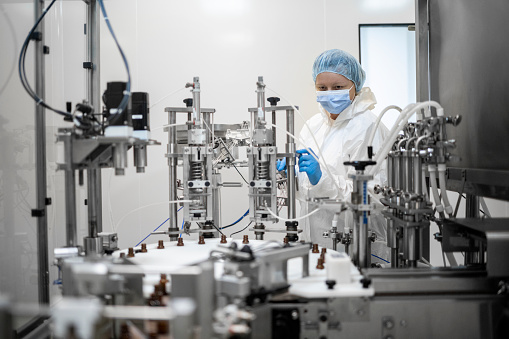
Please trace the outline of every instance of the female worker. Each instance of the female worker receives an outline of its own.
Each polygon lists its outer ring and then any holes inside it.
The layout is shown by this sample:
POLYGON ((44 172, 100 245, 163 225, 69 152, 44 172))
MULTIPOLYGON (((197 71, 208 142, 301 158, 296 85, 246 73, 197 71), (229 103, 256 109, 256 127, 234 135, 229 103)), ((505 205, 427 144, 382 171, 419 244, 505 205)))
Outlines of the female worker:
MULTIPOLYGON (((371 111, 376 103, 375 96, 368 87, 363 88, 365 73, 358 61, 350 54, 342 50, 335 49, 324 52, 316 58, 313 67, 313 75, 320 112, 309 119, 301 131, 299 138, 300 144, 297 151, 298 161, 298 175, 299 189, 296 197, 301 201, 301 214, 308 214, 306 199, 324 197, 349 201, 353 188, 353 181, 347 176, 356 171, 353 167, 343 165, 345 161, 367 160, 367 137, 375 125, 376 117, 371 111), (306 148, 312 150, 327 165, 328 171, 312 156, 306 148)), ((322 246, 332 248, 332 240, 323 236, 323 232, 330 230, 335 211, 322 209, 300 222, 309 240, 322 246)), ((372 253, 385 259, 389 257, 388 251, 385 245, 386 235, 385 220, 381 214, 371 212, 370 231, 376 233, 377 240, 372 246, 372 253)), ((388 132, 387 128, 380 124, 372 145, 376 154, 388 132)), ((343 232, 345 224, 352 229, 353 221, 351 212, 342 212, 338 224, 338 232, 343 232)), ((381 167, 367 187, 372 187, 376 184, 386 185, 385 165, 381 167)), ((283 161, 277 165, 279 170, 283 169, 285 165, 283 161)), ((342 246, 338 244, 338 250, 343 250, 342 246)))

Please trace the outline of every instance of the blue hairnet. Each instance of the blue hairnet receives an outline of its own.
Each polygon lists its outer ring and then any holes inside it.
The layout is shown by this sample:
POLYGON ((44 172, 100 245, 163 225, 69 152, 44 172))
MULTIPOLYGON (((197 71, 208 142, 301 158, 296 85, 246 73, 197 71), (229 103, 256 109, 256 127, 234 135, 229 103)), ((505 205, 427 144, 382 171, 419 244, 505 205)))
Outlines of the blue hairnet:
POLYGON ((357 93, 362 89, 365 81, 366 75, 359 62, 350 54, 344 51, 337 49, 331 49, 333 50, 328 50, 319 55, 316 59, 313 66, 313 81, 315 81, 318 74, 325 72, 336 73, 344 76, 355 84, 357 93))

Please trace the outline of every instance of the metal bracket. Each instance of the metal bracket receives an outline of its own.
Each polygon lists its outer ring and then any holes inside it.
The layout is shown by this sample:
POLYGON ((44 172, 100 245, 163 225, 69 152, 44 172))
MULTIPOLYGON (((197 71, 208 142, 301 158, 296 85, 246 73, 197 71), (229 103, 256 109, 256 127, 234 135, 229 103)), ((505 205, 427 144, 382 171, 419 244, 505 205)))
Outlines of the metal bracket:
POLYGON ((31 216, 34 217, 44 217, 45 215, 45 209, 32 209, 31 212, 31 216))

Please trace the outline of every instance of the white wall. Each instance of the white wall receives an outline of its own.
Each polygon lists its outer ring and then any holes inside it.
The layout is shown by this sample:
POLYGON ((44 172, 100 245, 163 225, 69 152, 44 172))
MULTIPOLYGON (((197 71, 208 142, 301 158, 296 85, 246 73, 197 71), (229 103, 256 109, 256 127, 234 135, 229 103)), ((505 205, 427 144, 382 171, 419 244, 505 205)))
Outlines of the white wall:
MULTIPOLYGON (((376 1, 372 0, 313 1, 307 0, 187 0, 109 0, 104 2, 116 33, 129 61, 134 91, 149 91, 151 103, 155 103, 168 94, 183 87, 194 76, 200 76, 202 87, 202 106, 217 109, 215 121, 219 123, 234 123, 249 119, 247 108, 256 105, 255 83, 258 75, 263 75, 270 95, 271 88, 301 108, 305 120, 317 112, 310 69, 315 57, 325 49, 341 48, 358 57, 358 23, 405 23, 414 21, 414 2, 409 0, 376 1)), ((83 33, 85 18, 85 3, 80 0, 57 1, 46 17, 46 43, 52 52, 46 56, 46 101, 63 110, 66 101, 77 102, 85 98, 85 72, 81 67, 85 57, 85 37, 83 33)), ((161 203, 168 199, 168 169, 165 156, 167 136, 160 127, 168 121, 163 108, 170 106, 182 106, 182 100, 190 95, 183 90, 151 108, 153 138, 163 143, 149 149, 149 166, 144 174, 136 174, 134 168, 129 168, 125 177, 115 177, 110 170, 103 170, 104 229, 108 231, 131 211, 146 205, 161 203)), ((17 137, 2 145, 2 151, 13 152, 17 143, 23 146, 21 153, 15 150, 19 166, 17 173, 27 185, 25 208, 14 216, 18 231, 25 232, 32 249, 26 251, 34 258, 36 243, 35 220, 30 217, 29 208, 35 205, 33 118, 34 104, 22 88, 15 70, 6 90, 0 97, 0 115, 8 121, 3 127, 17 137)), ((54 201, 48 208, 48 225, 50 232, 50 248, 65 245, 65 205, 63 173, 56 171, 55 133, 57 128, 66 125, 59 116, 47 111, 48 179, 48 195, 54 201)), ((2 17, 0 40, 1 44, 0 85, 6 80, 17 59, 21 45, 33 22, 33 1, 1 0, 14 25, 14 34, 10 34, 2 17)), ((162 203, 128 215, 118 227, 121 248, 135 244, 167 218, 168 208, 162 203)), ((126 80, 126 75, 120 57, 101 18, 102 32, 102 85, 109 81, 126 80)), ((223 225, 236 220, 248 207, 247 190, 245 186, 241 189, 229 188, 223 190, 223 225)), ((85 187, 77 187, 80 242, 86 232, 85 187)), ((27 270, 26 283, 34 292, 37 284, 36 259, 27 270)), ((223 181, 240 181, 234 170, 223 170, 223 181)), ((33 85, 33 56, 29 50, 27 69, 33 85)), ((303 120, 296 118, 296 131, 302 128, 303 120)), ((56 278, 56 268, 51 266, 51 281, 56 278)), ((284 136, 279 132, 278 143, 283 148, 284 136)), ((154 242, 164 237, 150 237, 149 241, 154 242)), ((283 234, 271 235, 280 240, 283 234)), ((284 127, 284 118, 278 124, 284 127)))
MULTIPOLYGON (((133 90, 150 92, 150 102, 155 103, 168 94, 183 87, 194 76, 201 76, 203 106, 217 108, 216 123, 232 123, 250 119, 246 109, 256 104, 255 83, 258 75, 263 75, 269 90, 274 89, 300 108, 307 119, 317 111, 310 68, 316 56, 325 49, 341 48, 358 57, 358 25, 362 23, 408 23, 414 21, 414 0, 338 0, 334 1, 284 0, 187 0, 109 0, 105 2, 113 26, 128 58, 132 72, 133 90)), ((163 107, 182 105, 182 100, 190 95, 183 90, 151 108, 152 136, 163 144, 149 148, 149 165, 145 174, 136 174, 134 168, 129 168, 124 178, 111 175, 111 170, 103 170, 104 230, 109 231, 125 216, 118 228, 121 248, 135 244, 167 218, 167 206, 160 204, 168 199, 168 169, 165 157, 167 137, 161 127, 167 120, 163 107), (133 213, 127 214, 141 207, 153 205, 133 213)), ((46 42, 52 53, 46 57, 47 101, 63 109, 66 101, 79 102, 85 97, 85 74, 82 68, 85 50, 83 27, 85 16, 84 1, 58 1, 46 19, 46 42)), ((15 73, 0 100, 0 115, 9 121, 3 127, 19 136, 2 146, 2 151, 16 152, 21 169, 17 172, 28 185, 27 208, 34 205, 35 189, 33 163, 33 103, 22 89, 15 73), (16 142, 23 146, 24 152, 15 151, 16 142)), ((53 205, 49 207, 50 247, 65 245, 65 223, 63 173, 56 172, 54 138, 56 128, 65 125, 57 115, 47 112, 48 174, 48 195, 53 198, 53 205)), ((14 41, 2 21, 0 40, 4 47, 0 51, 0 85, 8 75, 33 20, 32 2, 4 1, 5 7, 15 26, 14 41)), ((118 53, 106 28, 102 22, 102 86, 108 81, 126 80, 126 75, 118 53)), ((223 225, 236 220, 248 207, 247 190, 245 186, 241 189, 229 188, 223 190, 223 225)), ((35 253, 35 223, 26 209, 15 214, 18 230, 27 234, 32 249, 24 253, 35 253)), ((82 203, 86 196, 85 188, 78 188, 80 240, 86 233, 86 207, 82 203)), ((507 203, 491 201, 493 216, 509 216, 507 203)), ((36 273, 32 264, 26 278, 27 286, 36 286, 36 273)), ((234 170, 223 170, 223 181, 240 181, 234 170)), ((440 264, 440 253, 437 248, 431 258, 433 264, 440 264)), ((32 57, 29 53, 27 67, 32 75, 32 57)), ((302 129, 303 121, 297 117, 296 130, 302 129)), ((281 148, 285 137, 279 132, 278 142, 281 148)), ((52 281, 56 275, 56 269, 51 267, 52 281)), ((231 231, 237 230, 248 222, 242 222, 231 231)), ((166 238, 153 236, 150 242, 166 238)), ((270 235, 281 240, 282 234, 270 235)), ((278 125, 285 126, 282 118, 278 125)))
MULTIPOLYGON (((273 89, 299 107, 306 119, 317 112, 311 73, 312 63, 318 54, 328 48, 341 48, 358 57, 358 23, 397 23, 414 21, 414 1, 386 1, 382 9, 375 1, 241 1, 229 0, 207 1, 107 1, 107 10, 120 41, 129 59, 132 74, 134 90, 150 92, 152 103, 180 88, 194 76, 199 76, 202 84, 202 107, 212 107, 217 109, 215 121, 219 123, 234 123, 249 119, 247 108, 256 105, 255 83, 258 75, 263 75, 269 90, 273 89)), ((182 100, 190 95, 186 90, 164 100, 150 110, 154 138, 163 142, 163 146, 151 147, 149 154, 149 166, 144 175, 135 174, 132 167, 125 177, 104 176, 104 198, 107 206, 111 191, 112 215, 115 224, 128 212, 141 206, 166 201, 168 196, 167 162, 164 158, 166 135, 159 127, 168 121, 163 107, 182 105, 182 100)), ((118 230, 123 247, 134 245, 167 218, 167 207, 161 204, 148 207, 125 218, 118 230)), ((126 78, 118 53, 103 25, 102 57, 102 83, 126 78)), ((247 187, 240 189, 231 188, 223 189, 223 225, 233 222, 248 208, 247 187)), ((223 170, 223 181, 240 181, 235 170, 223 170)), ((302 128, 303 120, 296 118, 296 132, 302 128)), ((111 219, 106 206, 104 215, 105 225, 111 219)), ((284 135, 280 133, 278 139, 280 147, 284 147, 284 135)), ((282 118, 277 125, 284 127, 285 122, 282 118)), ((241 222, 234 231, 248 223, 241 222)), ((282 233, 268 237, 282 238, 282 233)), ((155 242, 159 237, 150 237, 155 242)))

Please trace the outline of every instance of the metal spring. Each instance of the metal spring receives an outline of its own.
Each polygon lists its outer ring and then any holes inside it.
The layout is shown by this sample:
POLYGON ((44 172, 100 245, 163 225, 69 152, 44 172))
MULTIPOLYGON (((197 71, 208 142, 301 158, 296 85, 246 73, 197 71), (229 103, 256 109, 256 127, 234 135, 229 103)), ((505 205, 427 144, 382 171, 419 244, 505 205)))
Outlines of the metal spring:
POLYGON ((201 180, 202 178, 202 163, 200 162, 190 162, 190 167, 189 180, 201 180))
POLYGON ((256 180, 265 180, 269 179, 269 161, 260 161, 256 162, 256 168, 255 166, 256 171, 255 174, 256 180))

